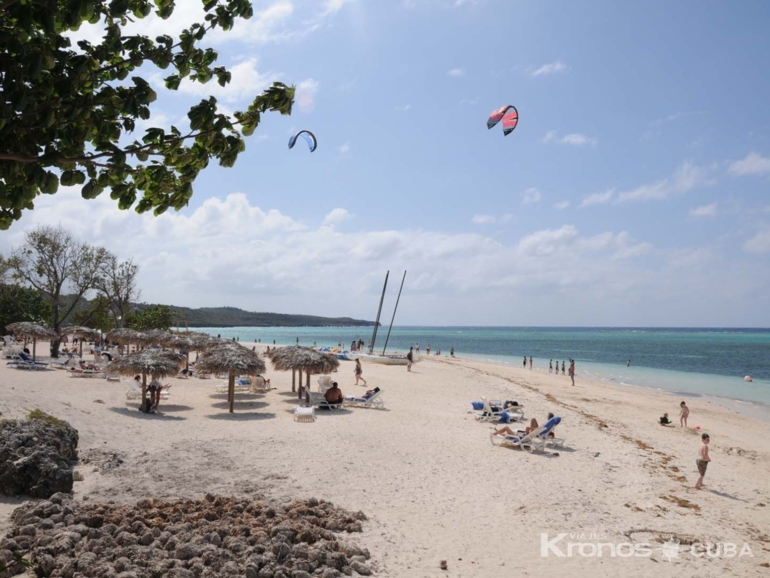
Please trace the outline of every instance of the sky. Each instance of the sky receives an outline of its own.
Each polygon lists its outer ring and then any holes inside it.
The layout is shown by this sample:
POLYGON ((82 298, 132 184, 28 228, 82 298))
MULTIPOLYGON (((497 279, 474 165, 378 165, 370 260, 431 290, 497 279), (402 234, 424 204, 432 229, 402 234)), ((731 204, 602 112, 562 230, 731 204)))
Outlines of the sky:
MULTIPOLYGON (((253 18, 207 40, 233 75, 228 87, 183 83, 177 93, 162 89, 163 71, 142 70, 159 91, 150 120, 137 129, 186 125, 188 108, 213 93, 226 113, 245 108, 253 97, 276 79, 298 87, 293 115, 267 114, 232 169, 210 165, 196 181, 194 197, 185 209, 155 217, 119 210, 107 192, 94 201, 81 200, 77 187, 37 199, 36 208, 0 236, 0 253, 20 245, 25 231, 41 224, 60 224, 81 238, 140 264, 141 301, 189 306, 233 306, 251 310, 374 319, 386 270, 391 273, 384 315, 390 317, 403 270, 408 271, 395 323, 407 325, 627 326, 770 327, 770 58, 770 3, 762 1, 580 2, 489 0, 257 0, 253 18), (515 132, 504 137, 500 125, 488 131, 485 121, 494 108, 515 104, 521 117, 515 132), (314 131, 318 149, 311 154, 302 140, 289 151, 288 136, 301 129, 314 131)), ((171 20, 146 19, 133 28, 152 35, 175 32, 202 18, 199 1, 179 0, 171 20)), ((75 37, 99 39, 99 27, 85 27, 75 37)))

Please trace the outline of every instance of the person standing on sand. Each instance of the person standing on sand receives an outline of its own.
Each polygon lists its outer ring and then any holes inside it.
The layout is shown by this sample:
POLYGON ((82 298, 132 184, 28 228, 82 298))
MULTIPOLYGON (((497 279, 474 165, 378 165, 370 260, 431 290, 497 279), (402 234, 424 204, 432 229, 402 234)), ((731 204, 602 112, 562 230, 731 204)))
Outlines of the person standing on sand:
POLYGON ((552 373, 553 371, 553 361, 551 358, 549 361, 549 373, 552 373))
POLYGON ((571 363, 569 367, 569 375, 571 379, 572 383, 572 386, 575 386, 575 382, 574 378, 575 374, 575 365, 574 360, 571 360, 571 363))
POLYGON ((361 364, 360 359, 356 359, 355 362, 355 367, 354 371, 356 379, 356 385, 358 385, 359 379, 362 380, 364 385, 368 385, 367 384, 366 380, 362 377, 362 368, 361 364))
POLYGON ((529 367, 531 371, 533 368, 533 359, 530 355, 529 360, 529 367))
POLYGON ((407 371, 411 373, 411 369, 413 361, 413 347, 410 347, 410 349, 406 357, 407 357, 407 371))
POLYGON ((704 433, 702 436, 702 445, 699 450, 699 456, 696 460, 696 464, 700 475, 695 485, 695 489, 701 489, 703 486, 703 482, 707 469, 708 463, 711 461, 709 456, 708 449, 710 438, 708 434, 704 433))
POLYGON ((629 358, 627 361, 627 367, 630 367, 631 363, 631 359, 629 358))
POLYGON ((565 363, 566 362, 562 361, 561 368, 562 375, 565 375, 565 363))
POLYGON ((687 421, 689 414, 689 409, 686 405, 685 401, 680 402, 680 415, 679 413, 680 421, 680 427, 687 427, 687 421))
POLYGON ((430 356, 430 352, 431 348, 429 342, 426 346, 426 352, 427 356, 430 356))
POLYGON ((527 363, 527 358, 528 357, 524 356, 523 361, 523 368, 526 369, 527 363))

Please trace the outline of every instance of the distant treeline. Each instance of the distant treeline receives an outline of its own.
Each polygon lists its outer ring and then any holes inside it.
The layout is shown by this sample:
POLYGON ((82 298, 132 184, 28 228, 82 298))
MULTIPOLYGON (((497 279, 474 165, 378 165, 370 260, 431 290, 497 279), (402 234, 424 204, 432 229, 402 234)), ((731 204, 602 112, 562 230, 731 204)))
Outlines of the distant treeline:
MULTIPOLYGON (((186 320, 188 327, 290 327, 311 326, 316 327, 333 326, 337 327, 346 326, 374 326, 374 322, 347 317, 333 318, 308 315, 300 315, 258 312, 251 312, 233 307, 212 307, 195 309, 170 305, 180 321, 186 320)), ((152 304, 134 304, 135 308, 140 310, 144 308, 152 306, 152 304)))

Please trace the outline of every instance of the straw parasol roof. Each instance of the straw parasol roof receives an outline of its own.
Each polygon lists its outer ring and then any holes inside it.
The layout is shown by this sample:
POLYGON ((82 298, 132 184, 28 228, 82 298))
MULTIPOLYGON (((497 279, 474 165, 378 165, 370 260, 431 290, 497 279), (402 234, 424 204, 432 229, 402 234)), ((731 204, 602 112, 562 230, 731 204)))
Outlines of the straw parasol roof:
POLYGON ((144 337, 144 334, 135 330, 126 328, 111 330, 105 337, 112 343, 115 343, 123 345, 141 343, 144 337))
POLYGON ((145 331, 141 340, 141 343, 145 345, 160 345, 164 343, 171 335, 171 333, 165 330, 155 329, 150 329, 152 330, 145 331))
POLYGON ((16 335, 24 337, 32 337, 33 341, 33 361, 36 357, 36 339, 47 339, 54 340, 58 338, 58 335, 53 330, 36 323, 30 322, 17 322, 6 325, 6 329, 16 335))
POLYGON ((236 375, 263 373, 267 367, 257 353, 236 343, 230 342, 225 342, 208 349, 201 355, 196 364, 198 370, 215 373, 228 372, 228 400, 230 404, 229 412, 233 414, 234 400, 234 381, 236 375))
POLYGON ((44 339, 55 339, 59 336, 51 329, 36 323, 30 322, 16 322, 6 326, 7 330, 15 334, 20 336, 44 339))
POLYGON ((90 339, 98 339, 101 334, 99 330, 87 327, 81 326, 71 326, 65 328, 61 330, 61 335, 73 335, 79 337, 84 337, 90 339))
MULTIPOLYGON (((295 391, 295 371, 300 371, 300 387, 301 383, 302 372, 307 373, 306 388, 309 388, 310 374, 326 374, 330 373, 339 366, 339 361, 331 355, 324 354, 312 349, 296 345, 282 347, 271 350, 269 356, 274 368, 280 371, 292 370, 292 391, 295 391)), ((298 394, 301 398, 302 390, 301 386, 298 394)))
POLYGON ((82 358, 83 344, 83 338, 89 339, 95 341, 101 338, 101 331, 92 328, 81 326, 71 326, 61 330, 61 335, 74 335, 80 339, 80 355, 82 358))
POLYGON ((117 373, 123 375, 129 375, 142 374, 142 407, 145 407, 147 384, 146 376, 163 377, 176 374, 184 362, 184 358, 173 352, 154 349, 146 349, 114 360, 106 366, 104 372, 109 373, 117 373))

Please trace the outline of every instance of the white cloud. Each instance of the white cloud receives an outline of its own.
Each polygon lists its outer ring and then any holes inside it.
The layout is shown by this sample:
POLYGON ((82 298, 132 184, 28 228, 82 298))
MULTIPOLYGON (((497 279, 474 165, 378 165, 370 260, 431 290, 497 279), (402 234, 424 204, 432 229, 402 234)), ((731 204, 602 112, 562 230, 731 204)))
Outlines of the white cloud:
POLYGON ((743 248, 745 251, 753 253, 766 253, 770 252, 770 226, 760 231, 753 237, 744 243, 743 248))
MULTIPOLYGON (((534 324, 549 316, 563 324, 652 325, 676 324, 767 325, 764 288, 769 283, 767 267, 757 267, 756 257, 740 259, 704 246, 657 250, 647 241, 634 239, 623 230, 586 235, 570 224, 532 232, 503 243, 484 235, 406 228, 378 229, 358 216, 343 231, 322 221, 340 218, 345 214, 321 203, 305 224, 290 214, 255 206, 247 195, 239 193, 204 200, 199 206, 155 217, 118 209, 107 193, 91 201, 81 199, 78 188, 64 187, 58 194, 36 198, 36 207, 0 236, 0 254, 22 242, 24 231, 39 224, 60 224, 80 238, 112 250, 122 259, 132 257, 141 265, 138 282, 146 301, 196 307, 228 305, 253 310, 373 318, 372 306, 379 300, 384 270, 420 271, 407 279, 409 297, 398 308, 403 324, 534 324)), ((746 251, 770 251, 769 229, 745 244, 746 251)))
MULTIPOLYGON (((262 74, 257 70, 257 59, 252 57, 229 67, 231 81, 223 87, 218 84, 214 78, 205 84, 203 84, 186 79, 181 82, 178 91, 182 93, 203 97, 214 96, 218 99, 228 103, 234 103, 252 99, 259 93, 270 85, 273 81, 279 79, 277 74, 270 72, 262 74)), ((161 77, 157 74, 154 78, 156 84, 162 82, 161 77)))
POLYGON ((461 68, 453 68, 453 69, 448 70, 447 75, 453 77, 460 77, 464 76, 466 72, 465 69, 461 68))
POLYGON ((690 209, 689 214, 692 217, 711 217, 716 216, 717 212, 717 201, 707 205, 700 206, 690 209))
POLYGON ((405 112, 409 111, 412 108, 410 104, 406 104, 404 105, 400 105, 395 107, 395 111, 405 112))
POLYGON ((546 143, 554 142, 560 144, 566 144, 574 146, 597 145, 598 143, 598 138, 589 136, 579 133, 572 133, 559 137, 557 131, 547 131, 545 136, 541 140, 541 142, 546 143))
POLYGON ((562 201, 557 203, 553 206, 558 210, 563 210, 567 209, 570 205, 570 201, 562 201))
POLYGON ((547 64, 546 64, 535 70, 529 74, 534 77, 544 75, 549 75, 565 71, 567 67, 562 61, 557 61, 547 64))
POLYGON ((541 192, 535 188, 529 188, 522 193, 522 204, 533 204, 538 202, 541 200, 542 196, 541 192))
POLYGON ((478 104, 479 100, 478 98, 473 98, 467 99, 469 98, 465 98, 461 99, 459 104, 462 105, 474 106, 474 105, 478 104))
POLYGON ((352 216, 346 209, 342 208, 335 208, 326 215, 322 224, 332 226, 343 222, 349 220, 352 216))
POLYGON ((315 103, 315 95, 318 91, 319 86, 319 82, 311 78, 309 78, 302 81, 296 86, 295 101, 298 107, 304 112, 310 112, 313 110, 315 103))
POLYGON ((341 154, 347 154, 350 150, 350 146, 347 142, 343 144, 338 149, 341 154))
POLYGON ((740 175, 759 175, 770 174, 770 158, 765 158, 755 152, 751 152, 742 160, 732 162, 729 166, 728 171, 733 174, 740 175))
POLYGON ((480 225, 496 223, 500 223, 507 222, 511 220, 512 216, 511 214, 505 214, 497 216, 492 215, 476 214, 471 219, 472 223, 480 225))
POLYGON ((604 192, 594 193, 583 198, 579 206, 581 208, 599 204, 603 204, 607 203, 611 201, 615 192, 613 188, 604 192))
POLYGON ((693 189, 715 184, 715 180, 710 177, 712 169, 708 167, 702 167, 686 161, 677 170, 672 177, 663 179, 654 183, 643 185, 633 190, 619 193, 615 202, 619 203, 633 201, 663 200, 675 195, 685 193, 693 189))

